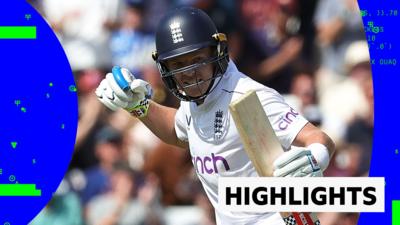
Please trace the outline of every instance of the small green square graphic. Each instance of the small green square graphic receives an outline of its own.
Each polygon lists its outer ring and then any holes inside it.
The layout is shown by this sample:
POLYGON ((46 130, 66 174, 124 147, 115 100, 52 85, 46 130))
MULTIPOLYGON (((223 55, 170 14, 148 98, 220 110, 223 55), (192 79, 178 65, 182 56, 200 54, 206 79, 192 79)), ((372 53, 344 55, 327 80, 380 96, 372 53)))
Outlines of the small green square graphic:
POLYGON ((400 200, 394 200, 396 201, 392 201, 392 225, 400 225, 400 200))

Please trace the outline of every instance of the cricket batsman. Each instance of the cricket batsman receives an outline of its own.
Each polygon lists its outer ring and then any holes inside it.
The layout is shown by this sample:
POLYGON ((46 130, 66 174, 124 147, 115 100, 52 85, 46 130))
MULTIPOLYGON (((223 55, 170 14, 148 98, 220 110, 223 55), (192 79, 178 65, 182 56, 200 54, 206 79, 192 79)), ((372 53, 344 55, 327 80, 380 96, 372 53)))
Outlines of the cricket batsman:
POLYGON ((280 94, 274 90, 258 83, 239 71, 228 55, 227 37, 218 32, 215 25, 205 12, 195 8, 184 7, 173 10, 166 14, 159 24, 156 33, 156 50, 152 56, 157 65, 163 81, 168 89, 182 101, 178 109, 166 107, 151 101, 152 89, 146 81, 136 78, 127 69, 116 67, 101 82, 96 91, 97 98, 110 109, 115 110, 122 108, 139 119, 157 136, 165 142, 185 149, 189 149, 196 172, 208 197, 215 209, 217 225, 238 225, 251 224, 284 225, 285 223, 279 213, 272 212, 258 213, 239 213, 221 210, 218 206, 218 178, 223 176, 234 177, 253 177, 258 176, 242 145, 238 132, 228 110, 228 105, 243 94, 250 90, 255 90, 281 144, 286 151, 274 162, 274 177, 309 177, 322 176, 322 171, 328 166, 330 158, 334 151, 334 144, 328 136, 309 122, 285 102, 280 94))

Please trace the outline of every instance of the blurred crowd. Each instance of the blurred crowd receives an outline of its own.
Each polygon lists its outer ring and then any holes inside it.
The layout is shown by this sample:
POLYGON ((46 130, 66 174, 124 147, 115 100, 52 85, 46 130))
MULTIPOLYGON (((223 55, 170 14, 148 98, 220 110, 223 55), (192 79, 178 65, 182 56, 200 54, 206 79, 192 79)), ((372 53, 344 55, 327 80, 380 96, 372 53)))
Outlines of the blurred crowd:
MULTIPOLYGON (((144 125, 124 111, 113 112, 107 109, 97 100, 94 91, 101 80, 114 64, 129 68, 136 77, 147 80, 155 90, 154 101, 177 108, 180 104, 164 87, 155 64, 152 60, 151 53, 155 49, 154 34, 159 19, 167 10, 180 5, 191 5, 202 9, 210 15, 220 31, 228 35, 230 57, 238 66, 240 70, 254 79, 280 92, 292 106, 303 114, 310 122, 320 127, 334 139, 337 148, 329 167, 325 172, 325 176, 367 176, 371 156, 374 112, 372 80, 368 49, 358 6, 356 0, 243 0, 233 1, 211 0, 53 0, 31 0, 30 2, 43 16, 56 33, 65 50, 74 74, 79 100, 79 122, 74 155, 67 173, 52 200, 32 222, 33 225, 112 225, 210 225, 215 224, 213 210, 195 174, 189 152, 163 143, 148 130, 144 125)), ((355 224, 359 215, 350 213, 320 213, 319 217, 323 225, 346 225, 355 224)))

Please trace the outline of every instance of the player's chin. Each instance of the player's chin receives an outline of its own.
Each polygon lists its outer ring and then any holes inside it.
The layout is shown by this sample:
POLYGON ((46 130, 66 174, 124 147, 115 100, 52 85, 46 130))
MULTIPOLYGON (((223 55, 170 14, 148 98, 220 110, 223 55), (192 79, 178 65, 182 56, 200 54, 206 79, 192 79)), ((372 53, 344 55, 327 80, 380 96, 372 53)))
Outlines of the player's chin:
POLYGON ((186 89, 185 92, 187 95, 192 97, 195 98, 202 96, 205 94, 208 88, 208 84, 203 83, 202 85, 196 86, 191 87, 186 89))
POLYGON ((185 93, 192 98, 198 98, 202 96, 202 92, 200 91, 186 91, 185 93))

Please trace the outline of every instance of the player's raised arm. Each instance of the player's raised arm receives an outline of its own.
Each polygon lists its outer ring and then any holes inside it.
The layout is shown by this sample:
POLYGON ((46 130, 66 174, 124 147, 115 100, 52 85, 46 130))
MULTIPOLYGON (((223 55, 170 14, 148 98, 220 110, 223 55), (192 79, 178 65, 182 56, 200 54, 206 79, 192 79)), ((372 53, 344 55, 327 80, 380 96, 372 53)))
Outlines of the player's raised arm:
POLYGON ((147 116, 139 118, 148 128, 162 140, 166 143, 187 149, 188 147, 188 143, 179 139, 176 134, 175 129, 175 117, 177 110, 173 108, 167 107, 151 101, 150 104, 147 116))
POLYGON ((141 79, 137 79, 125 68, 114 67, 112 73, 108 73, 102 81, 96 91, 96 95, 101 102, 111 110, 116 110, 120 108, 124 109, 132 115, 138 118, 157 136, 166 143, 185 148, 189 147, 187 143, 178 139, 175 130, 175 119, 176 109, 164 106, 151 101, 152 89, 149 83, 141 79))

